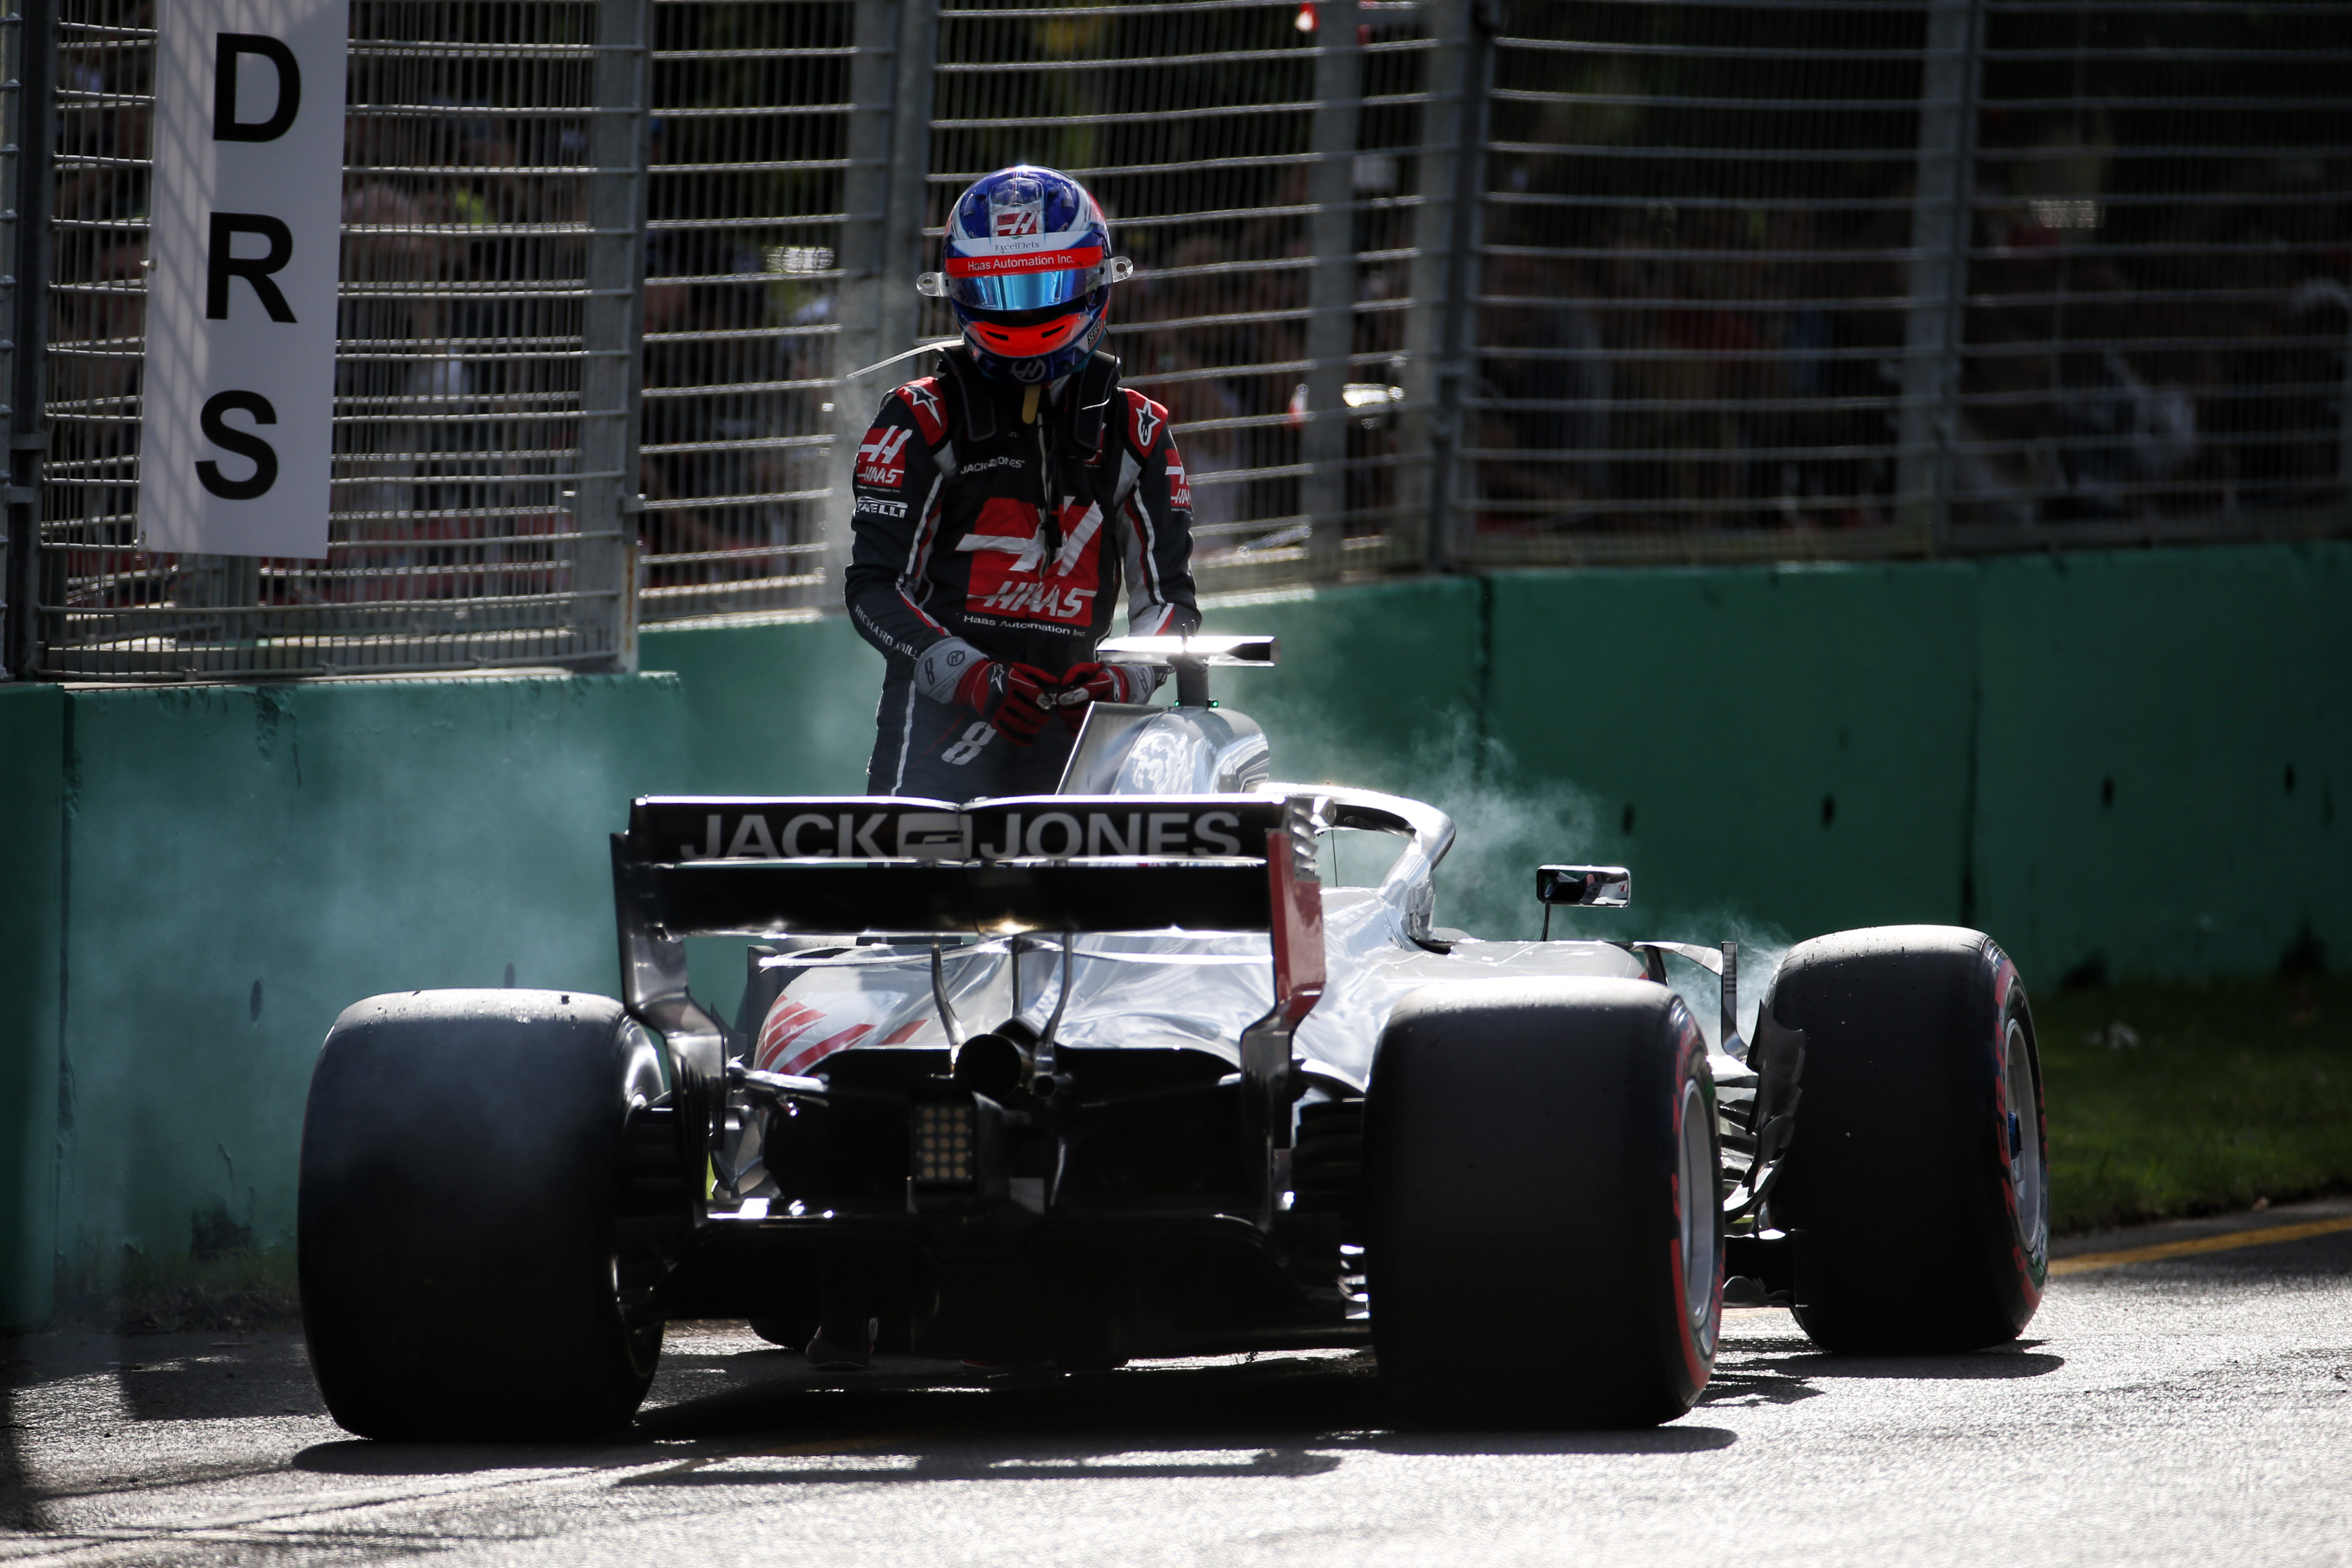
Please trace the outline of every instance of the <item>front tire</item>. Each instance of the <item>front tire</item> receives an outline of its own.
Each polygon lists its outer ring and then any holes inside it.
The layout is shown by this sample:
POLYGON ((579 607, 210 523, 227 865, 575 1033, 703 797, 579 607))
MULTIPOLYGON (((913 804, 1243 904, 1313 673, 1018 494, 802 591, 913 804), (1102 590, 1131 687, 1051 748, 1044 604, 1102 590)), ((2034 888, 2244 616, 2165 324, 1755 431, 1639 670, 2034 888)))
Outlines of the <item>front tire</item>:
MULTIPOLYGON (((329 1034, 311 1079, 300 1153, 298 1257, 304 1328, 314 1374, 334 1419, 361 1436, 413 1439, 586 1438, 624 1425, 645 1397, 661 1344, 661 1321, 624 1309, 623 1293, 646 1294, 648 1225, 622 1212, 644 1207, 646 1131, 671 1131, 646 1111, 664 1091, 656 1044, 614 1001, 575 994, 482 989, 372 997, 347 1009, 329 1034)), ((674 1168, 659 1184, 685 1208, 684 1177, 674 1168)))
POLYGON ((1366 1109, 1372 1331, 1382 1377, 1411 1415, 1452 1426, 1652 1426, 1686 1413, 1710 1374, 1721 1320, 1720 1207, 1713 1091, 1702 1036, 1678 998, 1649 982, 1595 978, 1437 985, 1415 993, 1396 1009, 1380 1044, 1366 1109))
POLYGON ((1986 935, 1957 928, 1911 925, 1840 932, 1800 944, 1782 960, 1765 1004, 1772 1026, 1803 1030, 1805 1052, 1795 1135, 1769 1208, 1773 1223, 1795 1235, 1796 1319, 1815 1342, 1832 1352, 1912 1353, 1966 1351, 2015 1340, 2037 1309, 2048 1271, 2047 1145, 2038 1056, 2028 998, 2015 966, 1986 935))

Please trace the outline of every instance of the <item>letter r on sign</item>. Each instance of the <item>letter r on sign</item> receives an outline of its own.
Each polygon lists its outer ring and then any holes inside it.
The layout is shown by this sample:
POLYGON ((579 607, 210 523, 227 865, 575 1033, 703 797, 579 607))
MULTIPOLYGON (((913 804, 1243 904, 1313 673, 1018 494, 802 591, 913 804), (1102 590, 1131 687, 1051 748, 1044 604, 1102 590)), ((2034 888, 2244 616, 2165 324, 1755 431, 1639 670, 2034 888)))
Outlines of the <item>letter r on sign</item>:
POLYGON ((296 316, 271 275, 284 268, 293 257, 293 240, 287 223, 268 215, 215 212, 211 214, 206 260, 206 320, 228 319, 231 279, 243 279, 252 289, 273 321, 295 323, 296 316), (238 233, 262 237, 269 248, 259 258, 236 258, 232 251, 238 233))

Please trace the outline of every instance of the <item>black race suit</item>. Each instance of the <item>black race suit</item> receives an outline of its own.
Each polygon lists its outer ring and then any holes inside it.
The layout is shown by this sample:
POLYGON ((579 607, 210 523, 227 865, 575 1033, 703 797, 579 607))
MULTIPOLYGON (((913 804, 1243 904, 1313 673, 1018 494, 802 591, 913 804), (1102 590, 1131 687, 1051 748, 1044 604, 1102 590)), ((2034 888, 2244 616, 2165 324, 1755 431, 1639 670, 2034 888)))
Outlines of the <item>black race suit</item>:
POLYGON ((1191 573, 1190 488, 1161 405, 1119 384, 1118 360, 1099 352, 1040 404, 1037 424, 1023 423, 1024 389, 982 377, 961 345, 943 353, 941 371, 888 394, 856 456, 854 542, 845 596, 858 630, 886 656, 887 669, 867 783, 868 792, 953 800, 1052 791, 1072 742, 1070 728, 1054 717, 1033 746, 1019 746, 954 700, 958 682, 982 658, 1034 665, 1055 677, 1094 658, 1095 645, 1109 632, 1122 581, 1127 584, 1131 635, 1190 633, 1199 623, 1191 573))

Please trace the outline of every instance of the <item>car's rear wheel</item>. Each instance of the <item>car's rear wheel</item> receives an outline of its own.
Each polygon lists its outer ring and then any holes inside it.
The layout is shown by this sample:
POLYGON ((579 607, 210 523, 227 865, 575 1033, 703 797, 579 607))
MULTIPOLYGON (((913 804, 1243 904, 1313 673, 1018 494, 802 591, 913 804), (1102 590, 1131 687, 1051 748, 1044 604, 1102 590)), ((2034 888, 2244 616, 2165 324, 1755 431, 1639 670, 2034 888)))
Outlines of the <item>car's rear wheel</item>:
POLYGON ((1801 944, 1783 959, 1765 1003, 1775 1026, 1804 1031, 1805 1054, 1795 1136, 1769 1209, 1773 1222, 1795 1236, 1796 1318, 1823 1348, 1840 1352, 1912 1352, 1967 1350, 2014 1340, 2038 1307, 2048 1268, 2048 1184, 2041 1078, 2030 1005, 2016 967, 1987 936, 1959 928, 1912 926, 1840 932, 1801 944))
POLYGON ((1380 1043, 1366 1108, 1371 1320, 1381 1375, 1412 1415, 1445 1426, 1623 1426, 1655 1425, 1686 1413, 1709 1377, 1720 1324, 1720 1206, 1713 1094, 1702 1037, 1680 1001, 1649 982, 1594 978, 1433 985, 1401 1003, 1380 1043))
POLYGON ((816 1332, 818 1324, 814 1311, 794 1311, 787 1313, 765 1313, 754 1315, 749 1319, 749 1326, 758 1338, 781 1348, 797 1352, 806 1350, 816 1332))
POLYGON ((581 994, 493 990, 427 992, 371 998, 347 1010, 329 1035, 311 1078, 299 1162, 299 1271, 309 1358, 331 1415, 350 1431, 381 1439, 590 1436, 625 1423, 647 1392, 663 1331, 647 1307, 662 1237, 688 1216, 686 1162, 666 1108, 658 1047, 614 1001, 581 994))

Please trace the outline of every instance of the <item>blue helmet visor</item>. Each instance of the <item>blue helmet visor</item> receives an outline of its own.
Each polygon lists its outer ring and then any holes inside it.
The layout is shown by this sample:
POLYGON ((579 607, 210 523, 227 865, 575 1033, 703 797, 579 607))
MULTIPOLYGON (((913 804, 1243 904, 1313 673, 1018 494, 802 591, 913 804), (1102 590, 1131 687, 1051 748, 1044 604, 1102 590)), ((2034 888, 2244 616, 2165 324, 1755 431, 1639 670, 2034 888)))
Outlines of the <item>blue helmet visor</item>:
POLYGON ((1023 311, 1080 301, 1097 286, 1096 268, 1044 271, 1016 272, 982 276, 955 276, 951 270, 947 281, 948 297, 969 309, 993 311, 1023 311))

